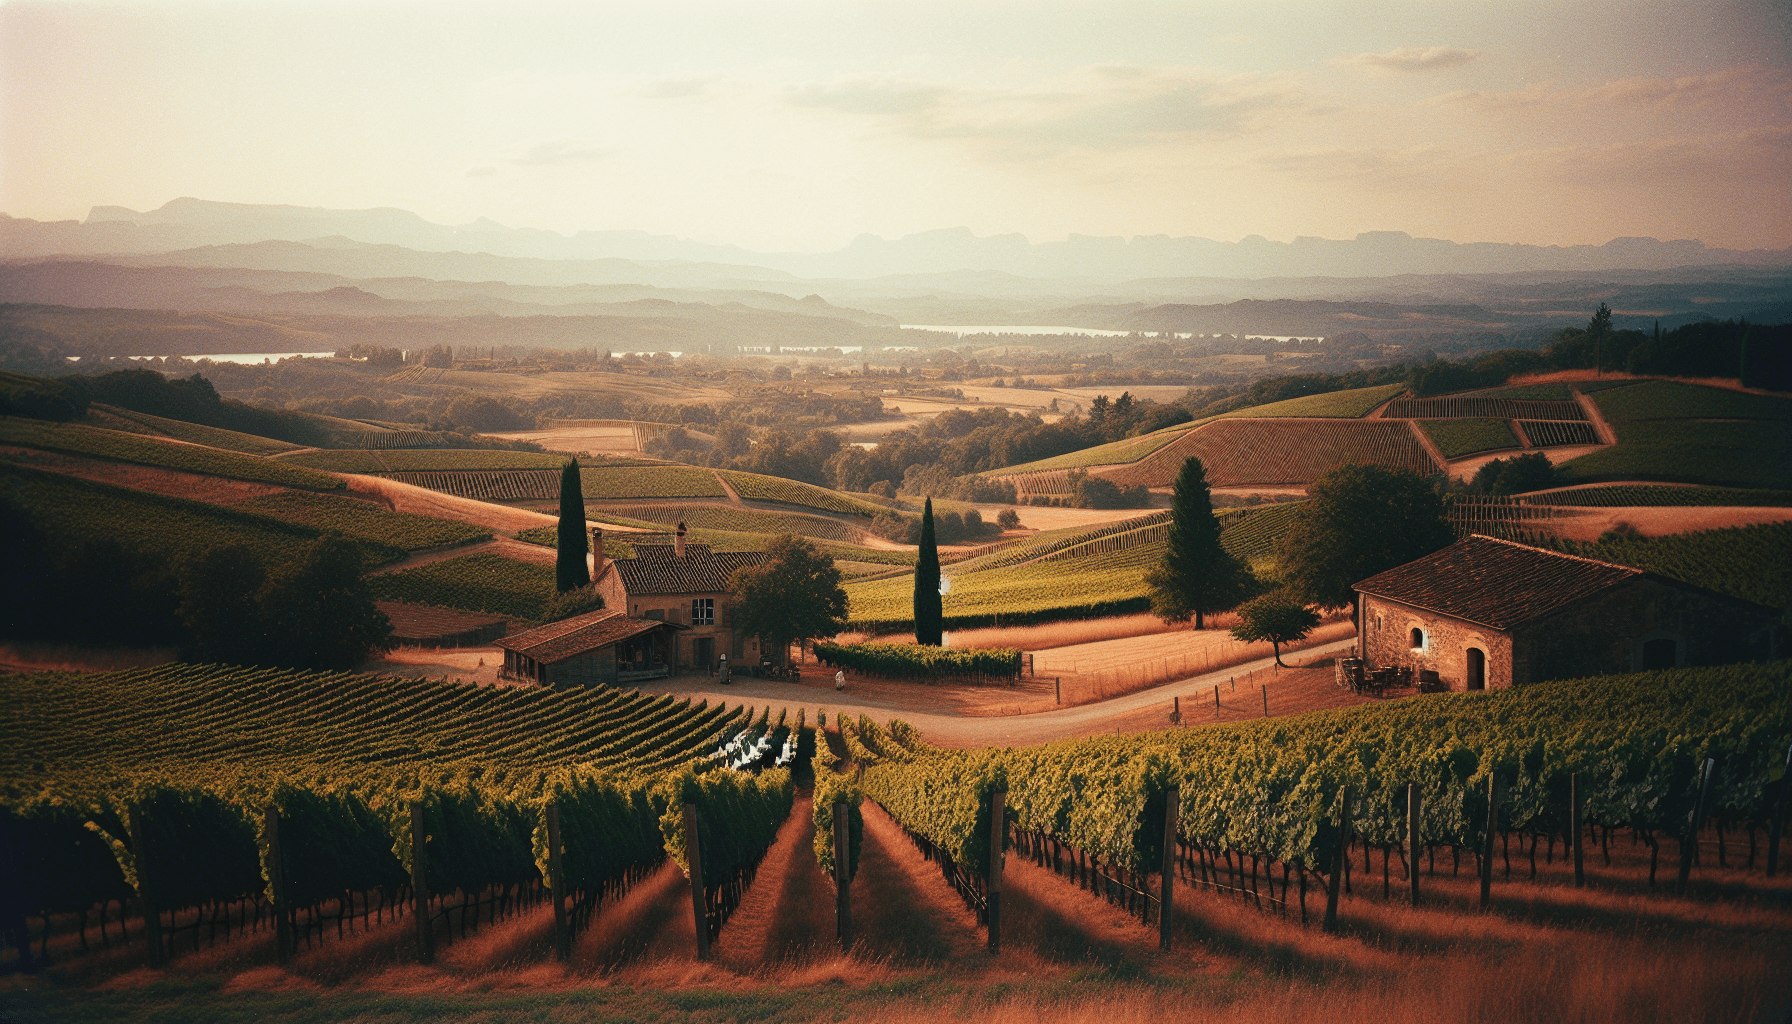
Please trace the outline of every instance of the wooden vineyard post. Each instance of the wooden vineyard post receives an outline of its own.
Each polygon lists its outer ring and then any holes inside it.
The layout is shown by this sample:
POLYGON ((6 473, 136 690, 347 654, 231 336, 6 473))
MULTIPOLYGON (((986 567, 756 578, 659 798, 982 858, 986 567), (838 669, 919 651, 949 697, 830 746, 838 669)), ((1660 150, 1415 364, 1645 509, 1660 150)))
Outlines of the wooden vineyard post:
POLYGON ((270 805, 265 811, 264 828, 267 839, 268 874, 272 913, 275 924, 277 961, 282 964, 287 963, 293 954, 295 945, 284 877, 285 866, 280 837, 280 817, 276 808, 270 805))
POLYGON ((1585 878, 1583 861, 1584 843, 1583 835, 1584 829, 1582 799, 1579 788, 1579 773, 1571 773, 1570 780, 1569 839, 1572 849, 1574 884, 1577 888, 1585 886, 1585 878))
POLYGON ((1061 676, 1055 677, 1054 678, 1055 704, 1061 705, 1061 676))
POLYGON ((134 845, 134 859, 138 892, 141 902, 150 962, 154 966, 162 966, 166 960, 166 950, 162 937, 160 908, 153 885, 154 873, 147 841, 137 807, 132 803, 126 809, 128 830, 134 845))
POLYGON ((1422 808, 1422 795, 1416 783, 1409 783, 1408 789, 1407 828, 1408 865, 1411 904, 1417 906, 1420 900, 1419 864, 1420 840, 1420 823, 1422 808))
POLYGON ((552 892, 555 932, 555 955, 560 962, 565 963, 570 960, 571 937, 567 919, 561 839, 558 817, 557 801, 550 799, 544 807, 544 814, 548 846, 549 884, 552 892))
POLYGON ((837 938, 843 950, 851 949, 851 919, 850 896, 851 865, 850 856, 850 819, 848 805, 844 799, 834 801, 832 808, 832 817, 834 869, 836 892, 836 908, 837 938))
POLYGON ((429 893, 427 884, 426 853, 427 835, 423 808, 420 803, 411 806, 412 856, 412 882, 419 960, 425 964, 433 963, 434 957, 432 925, 429 908, 429 893))
POLYGON ((1269 717, 1269 705, 1267 693, 1267 684, 1262 686, 1262 698, 1264 717, 1269 717))
POLYGON ((1771 817, 1766 870, 1767 877, 1774 877, 1776 873, 1781 837, 1786 825, 1788 806, 1788 797, 1792 795, 1792 747, 1789 747, 1774 812, 1771 817))
POLYGON ((707 960, 709 956, 708 922, 700 852, 700 834, 696 804, 687 802, 683 806, 683 823, 686 845, 687 862, 690 875, 693 916, 696 932, 697 957, 701 960, 707 960))
POLYGON ((992 954, 1000 953, 1000 902, 1005 840, 1005 790, 994 790, 990 796, 990 826, 986 890, 988 930, 988 951, 992 954))
POLYGON ((1173 880, 1176 872, 1179 807, 1179 787, 1172 786, 1167 789, 1165 795, 1165 822, 1160 880, 1159 906, 1160 922, 1160 951, 1167 952, 1171 951, 1172 939, 1173 880))
POLYGON ((1327 907, 1321 930, 1327 933, 1335 933, 1337 929, 1337 914, 1341 883, 1349 841, 1350 821, 1350 790, 1346 786, 1341 792, 1337 828, 1337 839, 1329 867, 1327 898, 1327 907))
POLYGON ((1484 840, 1482 845, 1480 861, 1480 909, 1484 911, 1491 907, 1491 884, 1493 869, 1493 856, 1498 828, 1499 814, 1500 785, 1497 772, 1490 772, 1488 787, 1488 804, 1484 840))
POLYGON ((1697 854, 1698 831, 1706 814, 1711 790, 1716 772, 1716 760, 1708 757, 1703 763, 1695 804, 1681 846, 1681 853, 1676 892, 1683 895, 1689 882, 1690 871, 1697 854))
POLYGON ((1217 684, 1214 687, 1214 701, 1217 714, 1221 706, 1220 693, 1220 689, 1217 684))

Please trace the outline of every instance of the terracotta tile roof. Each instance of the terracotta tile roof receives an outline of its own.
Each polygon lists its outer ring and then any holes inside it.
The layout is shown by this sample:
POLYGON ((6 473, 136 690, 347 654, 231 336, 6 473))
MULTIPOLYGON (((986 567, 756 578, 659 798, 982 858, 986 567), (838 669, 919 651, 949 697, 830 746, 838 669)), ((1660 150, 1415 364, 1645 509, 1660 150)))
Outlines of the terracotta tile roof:
POLYGON ((713 552, 708 544, 687 542, 685 559, 676 558, 675 545, 634 542, 635 558, 616 559, 613 563, 629 595, 678 594, 727 592, 732 574, 742 566, 762 564, 767 556, 762 552, 713 552))
POLYGON ((522 654, 540 663, 550 664, 604 647, 659 628, 684 628, 672 623, 630 618, 615 610, 600 609, 496 640, 495 646, 522 654))
POLYGON ((1354 584, 1354 590, 1502 630, 1531 620, 1628 579, 1648 575, 1642 570, 1474 534, 1434 553, 1354 584))

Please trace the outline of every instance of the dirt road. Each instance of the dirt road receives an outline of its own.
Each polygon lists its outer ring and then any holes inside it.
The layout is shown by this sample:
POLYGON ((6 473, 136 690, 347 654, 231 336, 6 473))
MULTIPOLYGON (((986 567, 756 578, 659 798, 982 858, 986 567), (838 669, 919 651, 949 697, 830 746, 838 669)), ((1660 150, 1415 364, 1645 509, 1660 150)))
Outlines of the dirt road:
MULTIPOLYGON (((1272 678, 1274 659, 1265 658, 1211 673, 1166 683, 1140 692, 1092 704, 1041 713, 1001 717, 972 716, 926 706, 926 687, 907 688, 909 699, 864 696, 849 686, 845 692, 835 692, 830 676, 812 670, 808 680, 800 684, 740 677, 727 686, 707 677, 682 677, 641 685, 640 690, 737 704, 806 706, 868 715, 882 724, 899 717, 918 728, 929 741, 944 746, 1026 745, 1123 729, 1127 731, 1168 726, 1168 719, 1157 721, 1177 695, 1192 712, 1200 700, 1209 699, 1214 685, 1225 687, 1235 678, 1272 678)), ((1355 637, 1303 650, 1302 660, 1332 656, 1355 647, 1355 637)), ((1249 717, 1248 707, 1237 717, 1249 717)), ((1228 689, 1222 703, 1234 692, 1228 689)))

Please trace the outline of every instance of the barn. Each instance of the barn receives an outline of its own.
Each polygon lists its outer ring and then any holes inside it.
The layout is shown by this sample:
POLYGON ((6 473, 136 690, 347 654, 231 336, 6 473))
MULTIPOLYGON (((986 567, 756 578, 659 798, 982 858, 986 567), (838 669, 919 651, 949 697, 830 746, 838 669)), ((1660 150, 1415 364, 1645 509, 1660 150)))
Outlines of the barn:
POLYGON ((1777 610, 1634 568, 1474 534, 1434 553, 1354 584, 1362 617, 1358 651, 1369 668, 1402 667, 1429 674, 1454 691, 1492 689, 1558 678, 1766 659, 1780 656, 1783 644, 1777 610))
POLYGON ((615 610, 601 609, 496 640, 494 644, 506 652, 501 677, 548 686, 617 685, 668 676, 675 646, 672 636, 683 627, 675 623, 630 618, 615 610))

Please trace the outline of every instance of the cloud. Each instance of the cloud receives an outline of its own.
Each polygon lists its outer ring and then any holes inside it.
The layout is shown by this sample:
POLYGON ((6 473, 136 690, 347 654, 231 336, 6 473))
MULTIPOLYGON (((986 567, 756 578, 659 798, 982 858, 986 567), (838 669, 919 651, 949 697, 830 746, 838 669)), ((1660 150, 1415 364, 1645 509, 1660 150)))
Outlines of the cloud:
POLYGON ((1006 156, 1032 160, 1071 148, 1116 149, 1236 135, 1266 117, 1313 108, 1307 95, 1287 80, 1260 76, 1215 77, 1184 68, 1164 68, 1125 64, 1106 64, 1086 67, 1024 88, 1000 91, 964 89, 924 81, 860 80, 801 87, 786 95, 791 104, 881 120, 894 130, 917 138, 981 140, 996 144, 1006 156))
POLYGON ((1420 48, 1410 47, 1397 49, 1384 53, 1365 53, 1339 58, 1339 63, 1373 70, 1413 73, 1428 72, 1463 66, 1479 58, 1480 51, 1448 46, 1435 46, 1420 48))
POLYGON ((702 77, 655 78, 635 89, 635 95, 648 99, 676 99, 697 98, 707 95, 713 83, 711 79, 702 77))
POLYGON ((499 159, 506 163, 522 166, 548 166, 584 162, 603 158, 614 154, 616 150, 605 146, 593 139, 569 137, 557 137, 512 145, 500 151, 499 159))
POLYGON ((1646 110, 1758 109, 1792 113, 1792 70, 1742 65, 1702 75, 1673 78, 1630 77, 1583 88, 1564 88, 1552 82, 1535 83, 1512 92, 1458 91, 1436 97, 1432 103, 1467 106, 1488 111, 1526 110, 1544 106, 1584 110, 1598 108, 1646 110))
POLYGON ((620 150, 605 146, 595 139, 562 136, 521 142, 502 147, 486 159, 464 172, 467 177, 491 177, 497 175, 501 166, 541 167, 576 164, 603 159, 614 155, 620 150))
POLYGON ((939 107, 955 91, 943 85, 886 80, 865 79, 826 85, 806 85, 791 90, 788 97, 790 103, 797 106, 825 108, 851 114, 882 115, 909 115, 927 112, 939 107))

